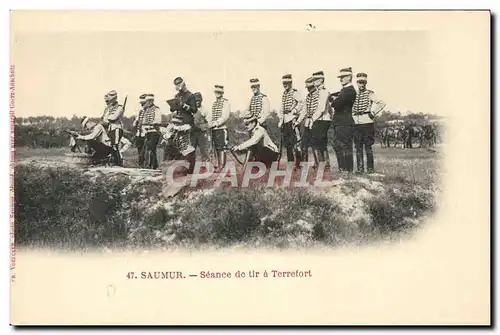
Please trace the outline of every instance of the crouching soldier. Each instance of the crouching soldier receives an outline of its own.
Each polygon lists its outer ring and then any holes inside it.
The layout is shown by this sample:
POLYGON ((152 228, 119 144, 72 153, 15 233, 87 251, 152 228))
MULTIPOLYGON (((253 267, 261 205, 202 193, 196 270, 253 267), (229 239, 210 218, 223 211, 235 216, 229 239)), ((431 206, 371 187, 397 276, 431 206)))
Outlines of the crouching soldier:
POLYGON ((91 133, 84 135, 78 135, 75 139, 85 141, 89 149, 92 156, 92 164, 98 164, 103 162, 107 162, 109 156, 113 153, 113 149, 111 145, 111 141, 107 134, 106 130, 103 125, 92 121, 90 121, 88 117, 84 117, 81 122, 83 129, 90 130, 91 133))
POLYGON ((182 115, 176 112, 172 116, 171 121, 166 128, 159 128, 171 151, 171 160, 186 160, 189 164, 187 172, 188 174, 192 174, 194 170, 195 160, 195 148, 192 146, 190 137, 191 125, 185 121, 182 115))
POLYGON ((271 139, 266 130, 259 124, 257 116, 250 112, 244 116, 244 122, 246 130, 249 132, 250 138, 246 141, 232 148, 231 150, 237 152, 246 152, 245 163, 251 161, 262 162, 269 168, 273 162, 278 160, 279 154, 279 149, 271 139))

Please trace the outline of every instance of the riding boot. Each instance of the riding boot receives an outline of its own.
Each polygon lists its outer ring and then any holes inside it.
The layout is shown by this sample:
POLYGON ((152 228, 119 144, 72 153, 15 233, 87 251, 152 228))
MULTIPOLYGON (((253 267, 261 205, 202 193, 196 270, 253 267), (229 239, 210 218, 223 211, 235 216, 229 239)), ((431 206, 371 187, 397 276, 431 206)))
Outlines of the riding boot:
POLYGON ((287 161, 289 162, 293 162, 294 160, 294 152, 293 147, 288 147, 286 148, 287 154, 287 161))
POLYGON ((295 167, 299 167, 300 165, 301 160, 302 162, 302 154, 300 150, 296 150, 295 153, 295 167))
POLYGON ((374 171, 374 158, 373 153, 372 146, 368 146, 366 147, 367 165, 367 172, 369 173, 373 173, 374 171))
POLYGON ((364 171, 364 158, 363 147, 359 146, 356 149, 356 157, 357 169, 357 173, 363 173, 364 171))
POLYGON ((195 152, 193 151, 185 156, 185 158, 189 164, 189 166, 187 170, 187 174, 193 174, 194 170, 195 162, 195 152))
POLYGON ((218 156, 219 154, 220 159, 219 166, 219 171, 222 171, 224 168, 226 164, 226 152, 224 151, 219 151, 218 156))
POLYGON ((337 158, 338 168, 341 172, 346 170, 345 163, 344 155, 343 151, 339 148, 335 148, 336 158, 337 158))
POLYGON ((319 163, 320 161, 319 154, 321 152, 315 149, 313 151, 314 162, 315 162, 314 166, 315 168, 319 167, 319 163))
POLYGON ((326 163, 325 168, 329 169, 330 168, 330 164, 331 164, 328 150, 327 148, 324 152, 324 159, 326 163))
POLYGON ((345 165, 345 169, 349 172, 353 172, 353 155, 351 150, 346 150, 344 153, 345 165))

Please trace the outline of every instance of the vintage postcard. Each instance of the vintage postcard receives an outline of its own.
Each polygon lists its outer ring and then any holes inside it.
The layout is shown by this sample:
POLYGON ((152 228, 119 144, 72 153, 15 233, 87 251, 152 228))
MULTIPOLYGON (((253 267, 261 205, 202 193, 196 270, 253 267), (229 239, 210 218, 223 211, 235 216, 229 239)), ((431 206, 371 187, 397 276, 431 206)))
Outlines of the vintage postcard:
POLYGON ((490 280, 490 11, 29 11, 15 10, 10 13, 10 84, 12 200, 10 266, 12 325, 491 325, 490 280))

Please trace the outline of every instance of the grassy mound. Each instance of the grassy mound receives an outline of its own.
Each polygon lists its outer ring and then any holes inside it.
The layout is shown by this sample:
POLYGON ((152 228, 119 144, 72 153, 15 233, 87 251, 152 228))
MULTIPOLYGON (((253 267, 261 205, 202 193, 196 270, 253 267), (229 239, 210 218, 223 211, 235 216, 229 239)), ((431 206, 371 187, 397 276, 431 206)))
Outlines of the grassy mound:
POLYGON ((302 247, 320 244, 337 246, 347 244, 358 244, 383 238, 399 237, 420 226, 424 218, 434 210, 434 192, 413 182, 398 178, 377 181, 365 178, 347 178, 326 189, 285 189, 264 187, 193 190, 168 200, 162 197, 163 184, 161 180, 137 179, 120 175, 111 176, 94 175, 77 170, 29 165, 19 165, 15 171, 15 222, 16 242, 18 246, 82 249, 101 247, 116 248, 167 248, 173 246, 224 246, 236 245, 283 247, 302 247))

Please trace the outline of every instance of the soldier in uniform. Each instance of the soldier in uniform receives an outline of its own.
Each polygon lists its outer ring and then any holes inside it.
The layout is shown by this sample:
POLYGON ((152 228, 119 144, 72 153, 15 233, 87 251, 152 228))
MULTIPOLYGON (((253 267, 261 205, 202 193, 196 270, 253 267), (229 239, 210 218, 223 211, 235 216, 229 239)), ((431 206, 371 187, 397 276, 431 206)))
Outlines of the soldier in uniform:
POLYGON ((268 168, 271 167, 272 163, 278 159, 279 155, 279 150, 268 134, 265 128, 263 128, 260 124, 257 116, 251 112, 247 112, 244 116, 244 123, 247 130, 249 132, 250 138, 244 142, 232 148, 233 151, 240 152, 246 152, 247 161, 255 161, 264 163, 268 168))
POLYGON ((157 169, 159 165, 157 157, 157 147, 160 139, 160 135, 157 130, 162 121, 160 108, 154 104, 154 94, 144 94, 139 97, 142 108, 137 118, 134 122, 134 126, 137 130, 136 135, 136 140, 138 145, 139 155, 139 163, 141 167, 152 169, 157 169), (146 148, 149 152, 148 161, 144 161, 146 148))
POLYGON ((270 105, 268 97, 260 91, 260 84, 259 79, 255 78, 254 79, 250 79, 250 83, 253 95, 250 100, 249 105, 248 111, 257 117, 257 119, 260 125, 261 126, 267 129, 266 125, 266 121, 270 113, 270 105))
POLYGON ((203 102, 203 98, 200 92, 196 92, 194 95, 196 100, 197 106, 197 111, 194 115, 194 125, 191 131, 191 142, 195 149, 199 147, 202 160, 206 162, 210 161, 209 148, 209 140, 207 132, 208 132, 209 128, 206 111, 202 104, 203 102))
POLYGON ((357 169, 357 173, 364 173, 364 154, 366 151, 367 169, 368 173, 374 173, 374 160, 372 147, 375 142, 375 133, 374 118, 385 106, 384 104, 376 99, 373 91, 366 88, 367 82, 367 73, 358 73, 356 77, 357 79, 358 90, 353 107, 354 129, 354 140, 356 152, 357 169))
POLYGON ((92 158, 93 164, 97 164, 108 159, 109 155, 113 154, 112 142, 105 128, 102 124, 91 121, 88 117, 83 117, 81 121, 82 128, 86 130, 92 131, 86 135, 82 135, 78 134, 76 137, 77 140, 85 141, 88 148, 88 152, 92 154, 92 158))
POLYGON ((185 81, 180 77, 176 77, 174 81, 175 88, 178 93, 175 95, 174 99, 178 99, 179 103, 176 107, 171 107, 171 112, 179 112, 177 116, 182 117, 184 123, 193 126, 194 122, 194 115, 197 111, 197 107, 196 100, 195 96, 188 90, 185 81))
POLYGON ((301 143, 302 143, 302 147, 303 161, 308 160, 308 151, 309 147, 312 147, 314 156, 315 166, 318 167, 320 162, 325 162, 324 151, 325 147, 324 138, 324 123, 318 122, 325 111, 325 107, 328 101, 328 96, 321 93, 315 85, 315 77, 309 77, 305 82, 308 93, 305 100, 305 106, 304 111, 299 118, 298 122, 300 123, 304 122, 304 131, 301 143))
POLYGON ((189 164, 187 171, 188 174, 192 174, 194 170, 195 160, 195 149, 191 144, 190 134, 191 126, 190 124, 186 123, 185 118, 180 112, 175 112, 172 116, 171 121, 166 128, 161 128, 162 137, 167 141, 167 144, 172 150, 170 159, 175 160, 186 160, 189 164))
POLYGON ((137 116, 133 123, 133 125, 135 132, 134 142, 138 151, 138 163, 140 167, 144 167, 144 146, 146 142, 146 133, 143 127, 144 111, 144 105, 146 101, 146 94, 142 94, 139 98, 139 102, 141 107, 137 116))
POLYGON ((281 130, 283 140, 287 153, 287 162, 295 162, 297 167, 300 163, 301 159, 301 150, 300 146, 297 147, 300 136, 299 124, 298 120, 303 109, 304 108, 302 99, 299 98, 298 91, 292 87, 292 74, 285 74, 282 78, 284 90, 282 97, 282 104, 279 113, 279 122, 278 126, 281 130))
POLYGON ((326 103, 322 116, 318 120, 318 130, 321 135, 320 143, 321 141, 321 147, 320 149, 323 153, 326 163, 326 168, 330 168, 330 159, 328 150, 327 146, 328 142, 328 130, 330 129, 332 121, 332 109, 329 101, 330 93, 326 88, 324 84, 325 80, 324 71, 319 71, 312 74, 315 81, 315 85, 319 92, 321 101, 326 99, 326 103))
POLYGON ((117 98, 117 93, 114 89, 105 95, 105 99, 106 107, 103 113, 102 119, 103 125, 106 129, 111 140, 111 144, 113 149, 113 160, 115 165, 122 166, 122 158, 121 154, 119 150, 119 146, 121 139, 123 135, 123 125, 122 123, 124 111, 123 106, 118 103, 117 98))
POLYGON ((356 96, 356 91, 352 84, 352 70, 350 67, 341 69, 338 77, 342 86, 341 91, 331 94, 331 101, 334 111, 332 123, 333 125, 335 138, 333 146, 336 154, 339 170, 342 171, 353 172, 353 133, 352 135, 354 121, 352 114, 352 110, 356 96))
POLYGON ((228 100, 223 97, 224 91, 224 87, 221 85, 215 85, 214 92, 216 98, 212 106, 212 112, 208 116, 209 124, 214 152, 217 157, 218 170, 221 171, 225 167, 226 161, 226 154, 225 150, 228 144, 228 134, 226 122, 228 121, 230 114, 230 105, 228 100))

